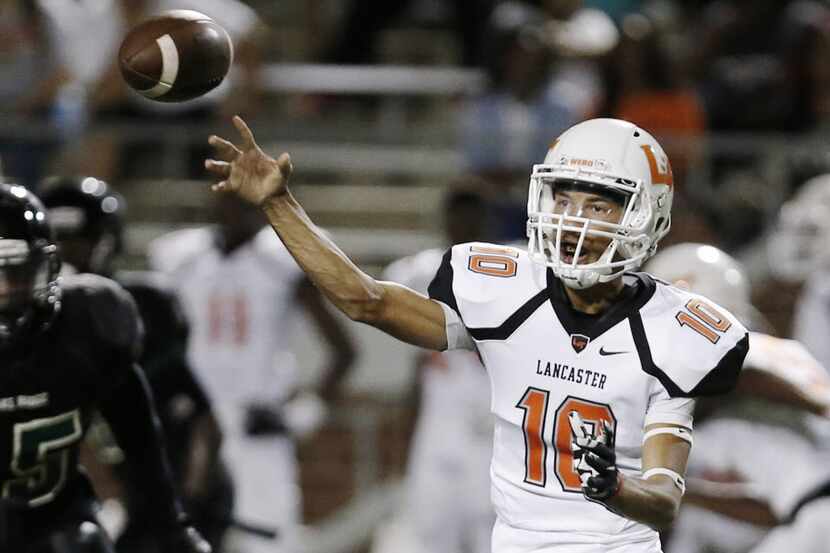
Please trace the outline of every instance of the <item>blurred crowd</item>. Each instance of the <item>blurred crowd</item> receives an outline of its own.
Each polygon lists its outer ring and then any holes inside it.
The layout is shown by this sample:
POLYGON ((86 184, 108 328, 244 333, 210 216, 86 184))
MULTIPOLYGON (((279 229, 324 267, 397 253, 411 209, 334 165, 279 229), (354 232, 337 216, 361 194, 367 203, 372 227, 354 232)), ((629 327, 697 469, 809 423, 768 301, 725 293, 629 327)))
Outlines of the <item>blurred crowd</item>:
MULTIPOLYGON (((119 217, 123 217, 123 200, 113 190, 93 191, 108 182, 115 188, 136 175, 162 176, 153 165, 163 144, 158 135, 175 136, 186 145, 185 176, 204 180, 205 132, 237 112, 254 119, 280 117, 314 125, 356 115, 370 124, 381 112, 379 99, 308 92, 288 103, 276 101, 262 81, 268 63, 283 61, 357 65, 386 63, 451 64, 480 71, 486 84, 476 92, 453 99, 447 133, 463 161, 464 178, 448 186, 447 241, 478 238, 507 243, 525 238, 527 180, 533 163, 541 163, 553 138, 582 119, 604 116, 627 119, 650 131, 666 148, 675 173, 674 228, 664 245, 691 241, 716 245, 746 262, 753 288, 742 287, 758 328, 783 336, 797 335, 823 366, 830 366, 828 288, 821 239, 830 219, 830 149, 823 140, 830 118, 830 3, 818 0, 354 0, 327 11, 322 0, 307 4, 333 20, 328 33, 316 32, 303 56, 291 58, 275 46, 280 28, 252 3, 235 0, 0 0, 0 174, 38 190, 46 175, 94 175, 65 185, 97 198, 89 212, 100 216, 105 197, 116 198, 119 217), (235 65, 227 82, 206 97, 182 104, 159 104, 144 99, 123 85, 114 55, 125 30, 149 15, 175 7, 208 13, 227 29, 235 44, 235 65), (404 23, 452 33, 453 49, 438 56, 388 44, 383 33, 404 23), (777 145, 789 141, 812 147, 779 152, 777 145), (457 236, 485 222, 479 236, 457 236)), ((348 338, 289 260, 268 228, 232 200, 213 207, 213 227, 165 236, 152 243, 148 264, 170 277, 192 327, 188 360, 214 407, 209 419, 225 433, 225 466, 216 458, 211 469, 226 477, 216 487, 236 485, 236 515, 230 489, 190 490, 196 503, 213 494, 224 497, 224 512, 206 514, 222 533, 231 526, 253 544, 244 551, 274 550, 263 537, 272 526, 291 527, 300 519, 293 437, 314 431, 355 355, 348 338), (310 399, 299 392, 285 332, 299 307, 317 324, 331 351, 329 377, 310 399), (221 369, 242 364, 253 376, 243 382, 214 379, 221 369), (269 478, 288 481, 282 498, 264 497, 258 486, 269 478), (258 457, 268 459, 252 472, 238 468, 258 457), (287 276, 277 287, 267 284, 276 270, 287 276), (282 355, 282 375, 272 375, 275 355, 282 355), (279 456, 285 463, 272 471, 266 466, 279 456), (289 509, 274 508, 281 501, 292 503, 289 509)), ((434 411, 418 431, 416 447, 427 469, 412 472, 412 490, 444 485, 426 482, 444 469, 453 477, 457 459, 430 459, 428 432, 450 432, 440 422, 453 415, 434 411)), ((475 359, 418 358, 426 408, 433 397, 482 382, 447 376, 447 363, 469 368, 475 359)), ((441 255, 439 250, 390 266, 386 277, 423 289, 441 255)), ((400 517, 421 514, 432 539, 450 539, 426 499, 418 495, 400 517)), ((487 415, 470 418, 466 431, 486 461, 487 415)), ((104 255, 104 230, 97 230, 88 251, 113 259, 124 228, 117 228, 104 255)), ((481 533, 452 536, 462 551, 482 550, 481 533)), ((455 526, 488 526, 493 514, 480 509, 455 526)), ((694 521, 685 520, 674 551, 682 551, 684 537, 698 536, 694 521)), ((451 511, 461 491, 447 487, 443 500, 451 511)), ((479 489, 484 468, 462 486, 479 489)), ((424 104, 415 102, 412 117, 417 120, 424 104)), ((212 434, 207 447, 218 448, 219 438, 212 434)))
POLYGON ((552 138, 575 121, 594 116, 622 117, 641 125, 667 145, 678 183, 679 226, 697 236, 716 239, 729 250, 745 246, 762 231, 771 207, 791 194, 804 180, 827 169, 827 157, 820 149, 789 154, 783 169, 770 170, 765 148, 707 148, 704 138, 734 135, 784 135, 820 139, 827 120, 829 73, 824 62, 830 35, 830 6, 819 0, 624 0, 456 0, 309 2, 301 9, 309 30, 302 49, 284 49, 283 23, 271 10, 257 15, 257 2, 145 0, 4 0, 0 5, 0 66, 4 75, 15 75, 0 84, 2 155, 6 173, 31 186, 45 173, 94 174, 114 181, 148 173, 161 148, 159 134, 187 143, 187 174, 201 178, 202 133, 187 131, 218 124, 230 114, 315 122, 336 121, 339 114, 355 112, 368 126, 376 115, 379 98, 307 93, 294 102, 278 102, 262 81, 266 64, 280 61, 343 64, 452 64, 480 69, 486 79, 483 89, 456 100, 446 121, 469 171, 489 179, 502 199, 493 209, 505 240, 523 236, 523 216, 513 195, 523 186, 531 163, 538 162, 552 138), (171 8, 199 9, 226 26, 235 43, 235 67, 227 83, 206 98, 178 105, 152 103, 131 92, 121 81, 114 54, 124 30, 149 15, 171 8), (438 29, 454 38, 446 47, 394 43, 388 30, 405 26, 438 29), (686 179, 706 154, 705 176, 686 179), (752 193, 760 186, 775 190, 762 200, 752 193), (683 190, 686 182, 694 182, 694 190, 683 190))

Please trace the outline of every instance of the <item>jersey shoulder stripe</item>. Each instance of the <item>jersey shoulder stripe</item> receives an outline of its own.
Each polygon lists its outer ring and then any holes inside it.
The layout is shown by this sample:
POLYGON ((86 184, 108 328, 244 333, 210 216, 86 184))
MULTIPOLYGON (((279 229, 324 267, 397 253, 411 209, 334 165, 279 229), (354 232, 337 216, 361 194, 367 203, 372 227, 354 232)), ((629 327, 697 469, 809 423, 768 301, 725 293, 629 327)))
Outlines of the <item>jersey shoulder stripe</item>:
POLYGON ((672 397, 695 397, 725 393, 734 388, 749 348, 749 335, 745 327, 727 310, 704 297, 685 291, 657 280, 657 288, 653 296, 638 312, 632 313, 629 319, 632 334, 644 371, 658 379, 672 397))

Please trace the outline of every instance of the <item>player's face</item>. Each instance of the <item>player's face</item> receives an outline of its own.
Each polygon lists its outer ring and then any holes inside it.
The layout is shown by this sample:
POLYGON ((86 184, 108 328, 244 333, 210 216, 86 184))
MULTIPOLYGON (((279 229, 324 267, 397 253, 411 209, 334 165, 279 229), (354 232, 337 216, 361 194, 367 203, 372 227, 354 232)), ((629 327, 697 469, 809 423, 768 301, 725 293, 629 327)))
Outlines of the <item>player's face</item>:
MULTIPOLYGON (((625 209, 623 198, 598 190, 590 190, 580 186, 557 185, 551 186, 543 205, 546 210, 554 214, 579 217, 602 223, 609 223, 618 224, 622 219, 625 209)), ((586 234, 577 262, 579 264, 587 264, 597 262, 610 243, 611 238, 586 234)), ((573 263, 580 236, 580 232, 566 231, 562 233, 559 256, 562 261, 568 264, 573 263)))
POLYGON ((225 241, 237 245, 248 241, 263 227, 264 223, 260 210, 251 204, 243 201, 234 195, 227 194, 218 196, 214 205, 214 215, 225 241))
POLYGON ((34 287, 39 279, 45 281, 46 277, 45 272, 46 267, 42 264, 34 265, 30 263, 23 263, 19 264, 6 264, 0 267, 0 315, 16 317, 25 310, 31 302, 34 287))

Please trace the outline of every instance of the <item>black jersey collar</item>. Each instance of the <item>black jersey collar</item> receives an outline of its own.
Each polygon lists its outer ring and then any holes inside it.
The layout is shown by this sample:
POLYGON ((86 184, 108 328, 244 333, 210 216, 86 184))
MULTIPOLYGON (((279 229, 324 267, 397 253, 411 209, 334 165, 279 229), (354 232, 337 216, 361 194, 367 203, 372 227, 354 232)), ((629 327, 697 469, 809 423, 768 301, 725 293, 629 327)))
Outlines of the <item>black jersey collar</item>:
POLYGON ((603 313, 594 317, 582 317, 576 314, 564 290, 561 281, 553 275, 552 269, 548 268, 546 273, 548 294, 553 308, 558 319, 568 334, 580 334, 594 340, 608 330, 640 309, 653 295, 656 289, 655 281, 645 273, 627 273, 623 276, 625 283, 621 296, 610 308, 603 313))

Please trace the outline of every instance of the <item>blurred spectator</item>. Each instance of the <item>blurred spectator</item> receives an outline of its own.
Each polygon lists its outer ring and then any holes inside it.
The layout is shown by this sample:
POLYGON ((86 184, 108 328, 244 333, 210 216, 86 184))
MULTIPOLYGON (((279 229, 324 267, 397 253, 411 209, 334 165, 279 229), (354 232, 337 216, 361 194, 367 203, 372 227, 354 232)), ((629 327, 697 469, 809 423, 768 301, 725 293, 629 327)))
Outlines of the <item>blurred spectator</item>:
POLYGON ((601 10, 607 14, 616 21, 621 21, 623 17, 631 13, 639 12, 642 2, 641 0, 585 0, 585 6, 591 8, 601 10))
MULTIPOLYGON (((339 64, 363 64, 376 63, 378 59, 378 36, 381 31, 390 26, 415 3, 411 0, 352 0, 346 10, 345 20, 337 33, 322 55, 322 62, 339 64)), ((452 12, 453 24, 461 39, 463 65, 476 66, 482 63, 482 50, 486 41, 484 31, 494 0, 442 0, 452 12)))
POLYGON ((518 2, 501 3, 494 12, 488 28, 491 39, 488 45, 487 68, 490 88, 481 96, 471 100, 462 115, 464 147, 470 169, 477 174, 488 176, 496 180, 518 174, 524 175, 532 163, 543 158, 551 141, 563 130, 577 121, 579 114, 551 90, 550 69, 552 55, 541 40, 539 24, 543 14, 518 2))
MULTIPOLYGON (((396 553, 402 549, 416 553, 490 552, 490 537, 495 516, 489 497, 489 465, 492 452, 492 425, 490 409, 490 385, 487 373, 476 354, 468 351, 436 352, 419 351, 416 357, 416 385, 418 389, 418 418, 407 468, 404 504, 392 523, 380 529, 373 545, 373 553, 396 553), (404 548, 401 540, 412 544, 404 548)), ((455 183, 445 199, 443 214, 447 246, 487 239, 483 182, 471 177, 455 183)), ((383 279, 401 283, 425 295, 447 249, 442 247, 423 251, 393 262, 383 273, 383 279)))
POLYGON ((547 17, 544 24, 543 40, 556 56, 556 61, 552 75, 552 92, 567 104, 577 111, 580 119, 595 117, 605 99, 606 92, 603 87, 601 72, 601 62, 615 47, 619 39, 619 34, 615 25, 608 15, 602 11, 584 6, 583 0, 541 0, 547 17))
POLYGON ((329 311, 316 288, 307 279, 270 228, 263 228, 263 217, 257 208, 229 195, 215 197, 215 226, 180 230, 156 239, 149 247, 150 266, 170 275, 192 327, 188 347, 188 359, 212 402, 224 434, 222 456, 232 474, 236 490, 235 516, 244 523, 277 530, 280 536, 276 542, 249 534, 237 536, 241 549, 248 553, 295 551, 296 526, 300 521, 300 500, 294 440, 312 433, 324 420, 327 407, 321 399, 333 400, 339 392, 339 385, 354 360, 355 353, 341 323, 329 311), (299 390, 299 378, 290 341, 301 311, 310 316, 330 350, 329 368, 317 392, 299 390))
POLYGON ((721 0, 711 4, 705 12, 699 33, 696 65, 710 126, 717 131, 797 131, 813 126, 813 90, 810 81, 827 71, 817 70, 816 61, 825 59, 815 55, 824 51, 820 48, 804 46, 821 46, 822 42, 816 32, 827 19, 827 8, 815 2, 786 0, 721 0))
POLYGON ((682 183, 686 166, 695 159, 694 151, 695 143, 688 141, 701 138, 705 129, 705 115, 701 101, 683 71, 684 64, 684 52, 677 49, 669 50, 668 39, 645 14, 629 14, 623 20, 621 26, 621 40, 607 64, 608 113, 613 117, 630 121, 649 131, 665 146, 675 174, 675 182, 682 183))
MULTIPOLYGON (((1 0, 0 5, 0 73, 3 77, 0 81, 0 117, 6 122, 16 122, 15 117, 24 118, 32 126, 37 123, 72 126, 72 122, 63 120, 58 101, 62 92, 70 92, 71 72, 64 66, 65 58, 60 55, 61 47, 59 35, 53 24, 53 20, 45 15, 36 2, 20 0, 1 0)), ((41 175, 43 164, 57 140, 57 136, 50 138, 48 132, 39 131, 32 135, 18 134, 20 129, 16 124, 0 130, 4 134, 0 144, 0 154, 5 172, 27 187, 34 187, 41 175)))
POLYGON ((767 256, 772 274, 782 280, 803 283, 803 287, 796 303, 793 324, 793 336, 804 343, 808 350, 826 367, 830 367, 830 342, 827 338, 830 333, 830 253, 827 247, 827 241, 830 236, 830 174, 823 174, 808 180, 794 197, 782 206, 775 228, 767 243, 767 256))
POLYGON ((525 183, 529 166, 543 159, 550 143, 561 132, 579 119, 579 108, 568 104, 552 89, 551 74, 552 52, 545 44, 540 23, 545 20, 541 11, 519 2, 504 2, 494 10, 488 26, 489 37, 487 63, 489 87, 481 96, 469 100, 461 116, 461 129, 464 152, 469 170, 496 183, 501 191, 497 196, 495 210, 500 221, 496 239, 508 241, 524 237, 526 217, 524 193, 518 191, 511 197, 510 186, 517 182, 525 183))
MULTIPOLYGON (((65 43, 76 63, 88 67, 83 76, 89 87, 88 107, 93 123, 140 121, 145 124, 164 124, 206 122, 212 118, 237 113, 251 114, 259 108, 262 25, 253 10, 238 0, 103 0, 103 2, 82 2, 80 7, 58 3, 74 24, 64 24, 65 43), (187 102, 165 103, 148 100, 125 85, 112 52, 117 51, 121 38, 128 30, 150 16, 173 9, 192 9, 212 17, 227 30, 234 44, 234 64, 228 77, 219 87, 202 97, 187 102), (93 24, 97 32, 91 36, 88 30, 93 24), (101 33, 101 41, 90 40, 90 36, 97 37, 101 33)), ((105 132, 97 132, 68 156, 67 162, 74 173, 95 174, 108 179, 154 167, 146 162, 148 156, 159 150, 159 140, 132 140, 123 152, 115 136, 105 132), (95 157, 84 154, 91 149, 97 152, 95 157)), ((206 148, 200 139, 198 146, 191 148, 187 168, 193 176, 203 174, 202 162, 206 148)))

